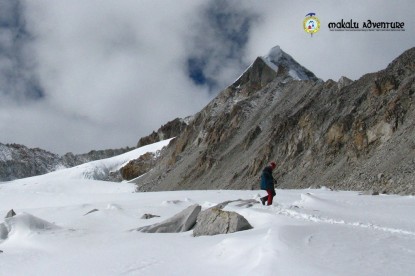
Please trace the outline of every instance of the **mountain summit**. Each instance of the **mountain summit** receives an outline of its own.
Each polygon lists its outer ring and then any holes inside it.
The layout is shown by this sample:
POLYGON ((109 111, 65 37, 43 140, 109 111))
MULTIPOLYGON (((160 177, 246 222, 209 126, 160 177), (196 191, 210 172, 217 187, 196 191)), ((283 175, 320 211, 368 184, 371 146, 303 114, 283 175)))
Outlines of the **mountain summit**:
POLYGON ((268 55, 256 58, 256 59, 247 69, 235 82, 232 86, 236 87, 241 90, 241 95, 247 95, 254 91, 258 91, 267 85, 269 82, 277 80, 279 82, 285 83, 294 80, 310 80, 315 81, 320 80, 310 71, 302 66, 289 55, 282 50, 279 46, 275 46, 269 51, 268 55))
POLYGON ((266 64, 277 72, 281 72, 281 71, 296 80, 317 80, 316 76, 310 71, 302 66, 289 55, 282 50, 280 46, 276 46, 271 49, 267 55, 261 58, 266 64))

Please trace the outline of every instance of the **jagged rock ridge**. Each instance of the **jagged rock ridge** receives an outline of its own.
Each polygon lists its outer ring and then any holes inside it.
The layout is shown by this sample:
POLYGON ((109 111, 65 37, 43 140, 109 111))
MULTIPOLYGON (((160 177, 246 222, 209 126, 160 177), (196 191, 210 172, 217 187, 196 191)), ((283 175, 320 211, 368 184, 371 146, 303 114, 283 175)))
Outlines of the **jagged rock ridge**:
POLYGON ((173 120, 160 127, 157 132, 153 131, 150 135, 140 138, 140 139, 137 144, 137 147, 141 147, 146 145, 155 143, 163 140, 172 138, 180 134, 184 129, 187 125, 187 119, 183 119, 177 118, 173 120))
POLYGON ((368 74, 354 82, 344 77, 337 82, 330 80, 323 82, 297 63, 284 61, 291 57, 278 48, 274 48, 268 58, 258 58, 238 80, 219 94, 216 98, 197 114, 185 129, 170 145, 154 169, 137 180, 138 190, 212 189, 257 189, 260 172, 269 160, 274 160, 279 164, 275 174, 282 188, 301 188, 317 185, 325 185, 336 189, 355 190, 376 190, 394 193, 414 193, 415 172, 415 141, 413 95, 415 88, 415 48, 408 50, 390 64, 386 69, 376 73, 368 74))

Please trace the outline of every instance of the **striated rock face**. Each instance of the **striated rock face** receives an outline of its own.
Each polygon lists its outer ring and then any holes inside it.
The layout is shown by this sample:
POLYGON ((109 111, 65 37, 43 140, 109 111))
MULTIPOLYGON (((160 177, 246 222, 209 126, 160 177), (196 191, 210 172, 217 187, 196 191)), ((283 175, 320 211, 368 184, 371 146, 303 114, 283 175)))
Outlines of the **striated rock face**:
POLYGON ((312 73, 295 63, 284 52, 279 51, 270 58, 258 58, 236 82, 227 88, 193 118, 185 129, 169 146, 157 163, 154 169, 136 181, 139 190, 214 189, 258 189, 261 170, 271 160, 276 160, 277 168, 274 174, 281 188, 302 188, 319 185, 324 185, 334 189, 365 190, 393 193, 415 194, 415 128, 413 123, 415 119, 414 106, 415 78, 415 48, 411 48, 393 61, 385 70, 365 75, 355 82, 343 77, 337 82, 330 80, 324 82, 316 78, 312 73))
POLYGON ((137 147, 141 147, 146 145, 155 143, 163 140, 172 138, 179 135, 184 129, 187 125, 186 120, 177 118, 173 120, 160 127, 160 129, 156 132, 153 131, 153 133, 140 139, 137 144, 137 147))

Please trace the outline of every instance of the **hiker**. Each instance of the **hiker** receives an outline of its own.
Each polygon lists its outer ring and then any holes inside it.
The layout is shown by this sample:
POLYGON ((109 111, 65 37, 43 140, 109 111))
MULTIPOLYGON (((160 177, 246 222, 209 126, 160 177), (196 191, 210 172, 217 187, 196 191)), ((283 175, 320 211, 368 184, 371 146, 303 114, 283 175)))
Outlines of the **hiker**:
POLYGON ((262 190, 266 190, 268 195, 261 198, 260 199, 262 204, 265 205, 265 202, 267 202, 267 206, 272 205, 273 199, 273 198, 276 194, 274 185, 276 181, 273 177, 272 172, 276 167, 276 163, 272 161, 270 164, 263 169, 261 177, 261 188, 262 190))

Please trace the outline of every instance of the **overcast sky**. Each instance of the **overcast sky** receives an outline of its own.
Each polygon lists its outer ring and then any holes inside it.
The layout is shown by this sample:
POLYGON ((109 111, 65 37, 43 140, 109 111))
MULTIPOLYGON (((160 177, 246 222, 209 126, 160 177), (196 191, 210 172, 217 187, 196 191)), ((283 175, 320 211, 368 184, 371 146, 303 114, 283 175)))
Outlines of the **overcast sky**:
POLYGON ((323 80, 332 79, 337 80, 343 75, 356 80, 366 73, 382 70, 405 50, 415 46, 415 2, 410 0, 334 1, 308 1, 182 0, 26 0, 0 0, 0 143, 22 143, 30 147, 39 147, 61 154, 68 152, 82 153, 93 149, 116 148, 135 145, 140 137, 148 134, 170 120, 194 114, 204 106, 222 89, 233 82, 257 56, 265 55, 276 44, 323 80), (405 22, 405 32, 335 32, 329 30, 327 24, 342 20, 361 22, 369 21, 405 22), (302 29, 303 18, 312 11, 321 20, 321 30, 312 37, 302 29))

